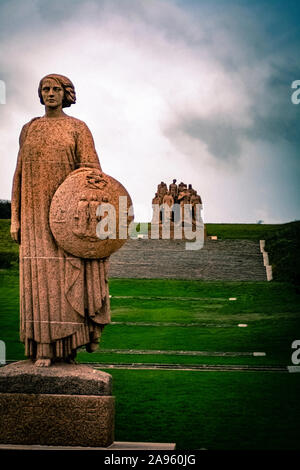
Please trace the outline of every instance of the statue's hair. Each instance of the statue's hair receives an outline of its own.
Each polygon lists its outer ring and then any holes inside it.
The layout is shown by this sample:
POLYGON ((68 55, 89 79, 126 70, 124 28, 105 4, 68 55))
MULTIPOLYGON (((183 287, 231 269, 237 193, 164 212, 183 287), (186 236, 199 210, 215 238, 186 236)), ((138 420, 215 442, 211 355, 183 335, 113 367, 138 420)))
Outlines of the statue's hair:
POLYGON ((56 74, 49 74, 42 78, 40 81, 38 89, 38 93, 40 100, 41 104, 45 105, 44 104, 41 91, 42 91, 42 85, 44 80, 49 79, 53 79, 57 81, 62 87, 64 91, 64 96, 62 104, 62 107, 69 107, 76 102, 76 95, 74 86, 70 79, 62 75, 56 74))

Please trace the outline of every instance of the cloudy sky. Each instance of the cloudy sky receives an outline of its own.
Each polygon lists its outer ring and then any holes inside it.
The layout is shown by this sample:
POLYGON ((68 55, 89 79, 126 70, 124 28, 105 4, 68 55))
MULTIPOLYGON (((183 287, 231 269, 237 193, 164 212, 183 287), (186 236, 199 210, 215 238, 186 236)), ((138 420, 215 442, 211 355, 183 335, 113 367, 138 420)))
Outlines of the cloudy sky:
POLYGON ((300 79, 300 1, 175 0, 0 0, 0 78, 6 85, 5 104, 0 104, 1 153, 0 198, 9 200, 18 147, 18 138, 21 127, 33 117, 43 115, 44 110, 36 96, 39 79, 49 73, 59 73, 67 76, 76 84, 77 104, 67 109, 67 113, 86 122, 92 132, 103 170, 120 181, 132 196, 137 221, 148 221, 151 217, 151 202, 158 183, 163 180, 169 184, 173 178, 192 184, 202 196, 205 222, 252 222, 279 223, 299 219, 300 106, 292 103, 292 82, 300 79))

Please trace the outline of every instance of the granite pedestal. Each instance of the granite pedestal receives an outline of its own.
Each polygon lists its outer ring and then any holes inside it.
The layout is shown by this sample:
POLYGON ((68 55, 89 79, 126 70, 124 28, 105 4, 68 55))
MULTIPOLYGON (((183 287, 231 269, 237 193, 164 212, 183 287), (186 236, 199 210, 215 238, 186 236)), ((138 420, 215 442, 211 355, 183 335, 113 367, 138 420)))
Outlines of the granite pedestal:
POLYGON ((110 374, 95 370, 90 366, 59 363, 48 367, 37 367, 30 361, 21 361, 0 368, 0 444, 71 446, 107 447, 114 442, 114 398, 111 394, 112 382, 110 374))

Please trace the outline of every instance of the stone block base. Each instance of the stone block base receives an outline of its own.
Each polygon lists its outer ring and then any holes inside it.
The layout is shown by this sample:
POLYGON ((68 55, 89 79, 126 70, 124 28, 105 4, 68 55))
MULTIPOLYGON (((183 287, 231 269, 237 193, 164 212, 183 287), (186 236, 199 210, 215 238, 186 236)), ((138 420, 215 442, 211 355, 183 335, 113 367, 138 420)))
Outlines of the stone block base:
POLYGON ((44 394, 16 393, 0 393, 0 442, 4 444, 66 446, 108 447, 114 442, 114 397, 110 396, 44 394))

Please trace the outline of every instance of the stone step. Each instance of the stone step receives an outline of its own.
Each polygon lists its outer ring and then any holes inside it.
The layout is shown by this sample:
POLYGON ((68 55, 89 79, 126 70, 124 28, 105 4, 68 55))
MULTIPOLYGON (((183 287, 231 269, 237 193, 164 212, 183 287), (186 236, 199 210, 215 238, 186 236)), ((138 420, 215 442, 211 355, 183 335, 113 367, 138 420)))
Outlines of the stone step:
POLYGON ((137 240, 128 240, 124 247, 110 257, 110 277, 137 278, 162 278, 185 279, 220 280, 237 280, 266 281, 266 274, 263 259, 258 242, 247 240, 206 240, 204 246, 201 250, 185 250, 185 241, 179 240, 152 240, 141 239, 137 240))

